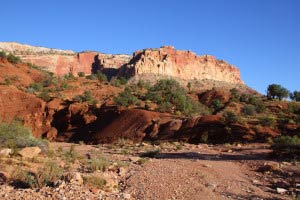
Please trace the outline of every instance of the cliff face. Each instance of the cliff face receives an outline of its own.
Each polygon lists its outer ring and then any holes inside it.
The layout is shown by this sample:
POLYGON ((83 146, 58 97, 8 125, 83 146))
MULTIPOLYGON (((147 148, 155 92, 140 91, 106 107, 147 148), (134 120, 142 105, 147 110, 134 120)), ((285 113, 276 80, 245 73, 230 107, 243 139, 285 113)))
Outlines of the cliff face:
POLYGON ((105 54, 97 52, 84 52, 78 53, 68 50, 51 49, 42 47, 37 47, 15 43, 4 42, 0 42, 0 49, 14 54, 21 57, 24 62, 29 62, 42 67, 58 75, 62 75, 71 72, 76 75, 79 72, 85 72, 87 75, 94 71, 101 70, 109 76, 112 76, 117 74, 128 77, 144 74, 154 74, 171 76, 186 80, 197 79, 209 79, 236 84, 244 84, 240 77, 240 73, 238 69, 224 61, 218 60, 214 57, 209 55, 199 56, 190 51, 176 50, 172 47, 167 46, 156 49, 148 49, 136 51, 133 55, 133 57, 128 55, 119 55, 105 54))
POLYGON ((12 53, 20 57, 24 62, 28 62, 44 68, 58 75, 62 75, 66 74, 70 72, 76 75, 79 72, 84 72, 89 75, 93 71, 104 69, 119 69, 122 65, 127 64, 132 57, 128 55, 119 55, 105 54, 97 52, 85 52, 77 53, 69 50, 49 49, 51 48, 38 47, 16 43, 6 42, 0 42, 0 50, 12 53))
POLYGON ((241 79, 239 69, 229 64, 222 60, 217 60, 215 57, 207 55, 202 56, 198 56, 194 53, 190 51, 186 51, 176 50, 172 47, 167 46, 157 49, 148 49, 137 51, 134 54, 130 64, 127 67, 127 72, 131 73, 132 76, 146 73, 163 75, 172 76, 182 79, 186 80, 197 79, 210 79, 219 81, 223 81, 231 83, 238 83, 242 84, 243 82, 241 79))

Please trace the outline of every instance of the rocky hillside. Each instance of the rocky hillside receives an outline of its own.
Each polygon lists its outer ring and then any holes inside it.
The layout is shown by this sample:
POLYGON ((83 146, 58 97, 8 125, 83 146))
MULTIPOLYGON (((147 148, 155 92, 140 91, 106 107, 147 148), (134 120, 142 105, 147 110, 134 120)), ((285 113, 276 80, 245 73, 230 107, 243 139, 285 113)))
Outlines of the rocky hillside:
POLYGON ((16 43, 4 42, 0 42, 0 50, 12 53, 20 57, 24 62, 28 62, 44 68, 58 75, 66 74, 70 72, 76 75, 79 72, 83 72, 89 74, 94 71, 101 70, 109 77, 119 75, 119 76, 132 77, 138 75, 152 74, 157 75, 170 76, 185 80, 204 79, 208 79, 236 84, 243 84, 240 75, 239 69, 222 60, 219 60, 212 56, 207 55, 199 56, 190 51, 175 50, 174 47, 167 46, 156 49, 146 49, 137 51, 133 53, 133 56, 125 55, 119 55, 105 54, 97 52, 83 52, 77 53, 72 51, 30 46, 16 43))
POLYGON ((25 62, 31 63, 38 66, 42 67, 51 72, 58 75, 63 75, 71 72, 76 75, 79 72, 83 72, 90 75, 93 70, 97 71, 104 68, 107 69, 117 69, 130 61, 131 56, 127 55, 116 55, 106 54, 95 52, 90 51, 77 53, 69 50, 62 50, 54 49, 50 48, 38 47, 16 43, 6 42, 0 42, 0 50, 11 53, 20 57, 25 62))

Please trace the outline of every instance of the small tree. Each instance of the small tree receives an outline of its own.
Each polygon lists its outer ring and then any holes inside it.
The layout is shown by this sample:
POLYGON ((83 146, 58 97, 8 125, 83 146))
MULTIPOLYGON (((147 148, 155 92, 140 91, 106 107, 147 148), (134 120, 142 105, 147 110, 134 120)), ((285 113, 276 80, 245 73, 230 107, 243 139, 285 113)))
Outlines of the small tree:
POLYGON ((16 64, 21 63, 21 61, 20 57, 14 56, 14 55, 10 53, 7 57, 7 60, 11 63, 16 64))
POLYGON ((296 91, 296 90, 292 93, 290 93, 290 99, 298 102, 300 101, 300 91, 296 91))
POLYGON ((242 112, 246 115, 254 115, 255 113, 255 109, 256 111, 255 107, 256 106, 254 106, 250 104, 251 105, 246 105, 242 108, 242 112))
POLYGON ((78 76, 81 77, 85 77, 85 73, 83 72, 78 72, 78 76))
POLYGON ((224 107, 224 104, 218 99, 214 99, 211 104, 212 107, 215 111, 220 109, 220 108, 224 107))
POLYGON ((191 86, 192 88, 191 82, 188 82, 187 87, 190 93, 191 90, 191 86))
POLYGON ((6 58, 6 53, 4 51, 0 51, 0 58, 6 58))
POLYGON ((282 100, 283 98, 287 98, 289 95, 289 91, 285 88, 280 85, 276 84, 272 84, 268 86, 267 92, 267 96, 269 99, 273 99, 278 98, 276 99, 282 100))

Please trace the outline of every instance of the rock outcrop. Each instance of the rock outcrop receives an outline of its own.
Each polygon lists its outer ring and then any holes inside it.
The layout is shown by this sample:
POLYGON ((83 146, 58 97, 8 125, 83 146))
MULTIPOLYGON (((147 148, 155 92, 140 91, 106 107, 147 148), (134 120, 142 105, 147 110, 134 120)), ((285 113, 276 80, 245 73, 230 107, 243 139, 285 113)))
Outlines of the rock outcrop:
POLYGON ((128 55, 118 55, 106 54, 90 51, 78 53, 68 50, 62 50, 30 46, 16 43, 0 42, 0 49, 14 54, 21 57, 24 62, 29 62, 42 67, 58 75, 66 74, 70 72, 75 75, 79 72, 83 72, 89 74, 100 69, 110 77, 117 75, 121 76, 130 77, 147 74, 169 76, 185 80, 204 79, 208 79, 235 84, 243 84, 240 75, 239 69, 222 60, 219 60, 212 56, 208 55, 199 56, 190 51, 175 50, 174 47, 166 46, 156 49, 147 49, 136 51, 133 55, 133 57, 128 55))
POLYGON ((125 75, 131 74, 129 75, 132 76, 142 74, 154 74, 161 75, 170 76, 178 78, 185 80, 198 79, 210 79, 220 81, 224 81, 229 83, 238 84, 243 84, 243 81, 241 80, 240 73, 239 69, 233 66, 222 60, 218 60, 213 56, 208 55, 200 56, 197 55, 193 52, 189 51, 175 50, 174 47, 167 46, 156 49, 146 49, 134 52, 133 58, 126 68, 122 73, 125 75))
POLYGON ((16 43, 6 42, 0 42, 0 50, 11 53, 20 57, 25 62, 32 63, 54 73, 58 75, 62 75, 66 74, 70 72, 75 75, 79 72, 83 72, 90 75, 92 71, 102 70, 104 69, 110 73, 116 73, 115 71, 125 64, 129 62, 132 56, 126 55, 119 55, 105 54, 97 52, 89 51, 77 53, 69 50, 62 50, 42 47, 38 47, 16 43))

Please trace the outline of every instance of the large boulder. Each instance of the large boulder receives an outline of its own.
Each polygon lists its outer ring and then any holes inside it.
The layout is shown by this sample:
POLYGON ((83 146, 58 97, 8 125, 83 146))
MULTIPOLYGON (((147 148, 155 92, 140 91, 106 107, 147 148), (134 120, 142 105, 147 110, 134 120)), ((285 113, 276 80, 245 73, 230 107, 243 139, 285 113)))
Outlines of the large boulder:
POLYGON ((33 158, 37 156, 41 153, 41 149, 38 147, 26 147, 22 149, 17 153, 22 157, 25 158, 33 158))

